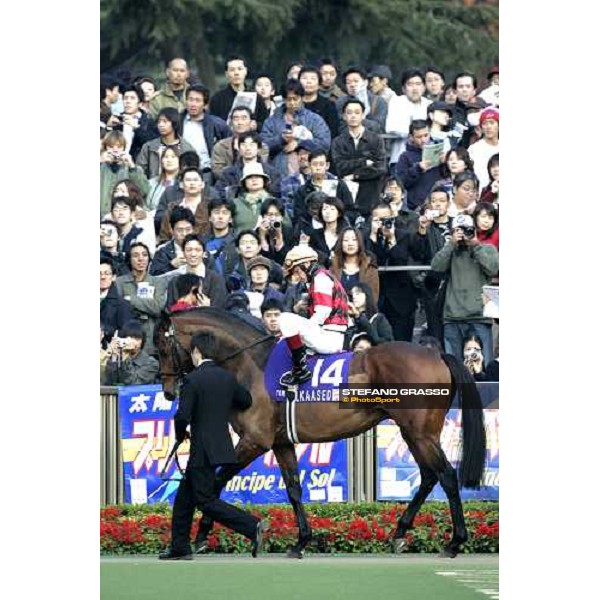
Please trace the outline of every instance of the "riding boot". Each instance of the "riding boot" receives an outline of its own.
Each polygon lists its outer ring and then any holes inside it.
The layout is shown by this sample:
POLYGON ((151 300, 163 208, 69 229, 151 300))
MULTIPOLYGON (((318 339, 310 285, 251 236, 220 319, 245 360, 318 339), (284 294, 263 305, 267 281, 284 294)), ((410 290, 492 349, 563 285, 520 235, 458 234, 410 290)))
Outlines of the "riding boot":
POLYGON ((280 379, 280 383, 285 386, 301 385, 311 378, 312 374, 308 367, 306 355, 306 348, 301 339, 299 333, 286 339, 292 355, 292 370, 285 373, 280 379))

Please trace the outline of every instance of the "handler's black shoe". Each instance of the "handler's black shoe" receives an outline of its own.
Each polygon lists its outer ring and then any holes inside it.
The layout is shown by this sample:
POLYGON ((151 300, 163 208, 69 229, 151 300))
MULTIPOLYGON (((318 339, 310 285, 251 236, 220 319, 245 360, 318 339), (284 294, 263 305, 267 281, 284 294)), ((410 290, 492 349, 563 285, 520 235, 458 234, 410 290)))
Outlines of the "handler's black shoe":
POLYGON ((192 560, 194 556, 190 553, 183 553, 175 552, 171 549, 169 549, 164 551, 159 554, 159 560, 192 560))
POLYGON ((256 558, 258 553, 262 552, 263 538, 264 534, 269 528, 269 522, 267 519, 263 519, 257 524, 255 537, 252 543, 252 547, 251 552, 253 558, 256 558))

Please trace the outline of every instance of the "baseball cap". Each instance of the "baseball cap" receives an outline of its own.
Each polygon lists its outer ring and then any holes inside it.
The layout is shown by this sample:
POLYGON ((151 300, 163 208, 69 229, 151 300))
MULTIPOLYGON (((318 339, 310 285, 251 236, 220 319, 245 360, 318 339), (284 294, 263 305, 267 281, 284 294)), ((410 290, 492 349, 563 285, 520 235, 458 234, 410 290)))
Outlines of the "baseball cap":
POLYGON ((368 75, 368 78, 376 77, 389 79, 388 81, 392 79, 392 74, 390 68, 386 65, 374 65, 371 69, 368 75))
POLYGON ((482 125, 484 121, 492 119, 499 123, 499 111, 493 108, 487 108, 481 112, 479 120, 479 124, 482 125))
POLYGON ((448 112, 451 116, 453 113, 453 107, 449 103, 442 101, 433 101, 427 108, 427 114, 432 113, 437 110, 438 111, 443 111, 448 112))

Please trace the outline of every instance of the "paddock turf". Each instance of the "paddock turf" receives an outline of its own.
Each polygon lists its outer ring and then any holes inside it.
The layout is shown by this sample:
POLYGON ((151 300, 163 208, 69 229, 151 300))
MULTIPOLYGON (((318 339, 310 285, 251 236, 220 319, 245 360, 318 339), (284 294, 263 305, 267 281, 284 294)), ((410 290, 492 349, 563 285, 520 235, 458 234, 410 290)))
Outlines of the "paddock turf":
POLYGON ((498 554, 461 555, 455 559, 443 559, 433 555, 409 555, 391 556, 350 554, 332 556, 310 555, 301 560, 291 560, 282 555, 266 555, 253 560, 249 555, 214 555, 198 557, 191 561, 160 562, 152 556, 101 557, 101 600, 163 600, 167 598, 200 598, 252 600, 284 599, 289 600, 373 600, 394 598, 394 600, 472 600, 498 600, 498 554))

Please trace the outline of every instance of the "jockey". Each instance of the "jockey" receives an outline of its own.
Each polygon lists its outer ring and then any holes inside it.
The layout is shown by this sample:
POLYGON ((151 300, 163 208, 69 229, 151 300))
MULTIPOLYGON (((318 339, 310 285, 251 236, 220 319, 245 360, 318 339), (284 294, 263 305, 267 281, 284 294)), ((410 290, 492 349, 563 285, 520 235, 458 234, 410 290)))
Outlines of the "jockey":
POLYGON ((315 250, 304 243, 292 248, 286 256, 284 263, 284 271, 287 278, 294 274, 300 281, 309 284, 308 312, 311 318, 307 319, 294 313, 283 312, 280 317, 280 327, 282 335, 286 340, 292 354, 293 368, 281 377, 280 382, 284 386, 299 385, 309 380, 311 376, 307 363, 305 345, 316 352, 324 355, 343 351, 345 333, 350 323, 347 295, 341 283, 327 270, 318 264, 318 256, 315 250))

